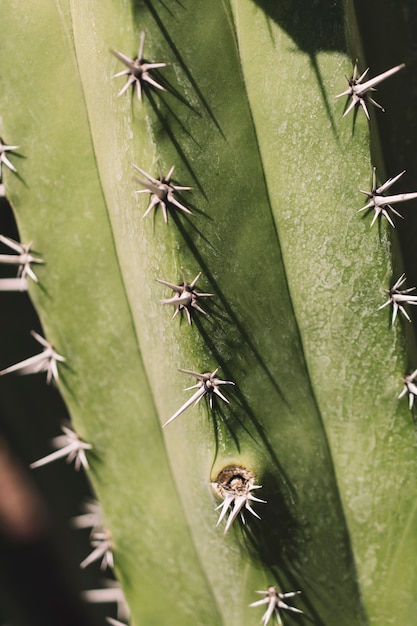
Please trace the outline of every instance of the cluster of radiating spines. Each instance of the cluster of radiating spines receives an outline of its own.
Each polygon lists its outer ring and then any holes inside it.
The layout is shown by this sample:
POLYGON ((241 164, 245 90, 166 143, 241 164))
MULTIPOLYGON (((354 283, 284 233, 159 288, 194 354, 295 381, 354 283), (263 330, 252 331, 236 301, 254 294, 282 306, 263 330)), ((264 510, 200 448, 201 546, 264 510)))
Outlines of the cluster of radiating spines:
POLYGON ((154 87, 165 92, 165 89, 156 79, 151 73, 153 70, 166 67, 167 63, 161 62, 151 63, 144 60, 144 54, 145 32, 141 33, 139 48, 137 57, 132 59, 124 54, 116 50, 111 51, 127 68, 113 76, 113 78, 124 76, 128 77, 127 81, 118 94, 119 97, 128 90, 130 86, 135 86, 138 99, 140 102, 142 98, 142 92, 146 84, 154 87))
POLYGON ((219 387, 223 385, 234 385, 235 383, 231 381, 225 381, 218 378, 217 377, 218 368, 212 372, 208 372, 200 373, 184 369, 179 369, 180 372, 191 375, 197 379, 197 383, 185 389, 186 391, 196 389, 195 393, 171 416, 163 426, 164 427, 172 422, 191 406, 199 403, 202 397, 208 396, 210 408, 213 409, 213 400, 215 395, 223 400, 224 402, 229 403, 228 399, 224 395, 220 390, 219 387))
MULTIPOLYGON (((95 499, 88 499, 83 506, 83 512, 72 519, 72 526, 77 529, 90 529, 90 534, 89 539, 92 550, 80 563, 82 570, 94 562, 99 561, 101 570, 114 569, 113 544, 111 534, 106 528, 104 522, 103 513, 100 505, 95 499)), ((129 621, 129 610, 119 583, 108 578, 104 583, 105 586, 101 589, 88 590, 83 592, 82 596, 85 601, 95 603, 115 603, 117 606, 117 620, 107 616, 106 621, 113 626, 125 626, 124 622, 119 621, 119 618, 129 621)))
POLYGON ((61 459, 65 459, 68 464, 74 462, 74 469, 78 472, 81 468, 88 469, 88 460, 85 452, 92 449, 91 445, 83 441, 69 425, 65 424, 61 426, 62 434, 52 439, 51 443, 54 451, 35 461, 30 464, 31 469, 35 469, 44 466, 61 459))
MULTIPOLYGON (((404 272, 388 291, 388 298, 386 302, 382 304, 379 308, 383 308, 388 305, 392 305, 392 323, 393 325, 399 311, 411 323, 410 317, 404 305, 417 305, 417 295, 411 293, 416 291, 416 287, 411 287, 407 289, 400 289, 407 279, 404 272)), ((414 404, 414 398, 417 397, 417 370, 414 370, 411 374, 407 375, 403 378, 403 389, 397 398, 400 399, 408 394, 410 412, 414 404)))
POLYGON ((387 180, 385 183, 378 187, 376 181, 376 168, 373 166, 372 179, 372 187, 371 191, 365 191, 359 190, 368 197, 368 201, 365 206, 358 210, 358 212, 374 210, 374 215, 370 225, 371 227, 380 216, 385 217, 390 225, 395 229, 395 224, 391 218, 390 211, 402 219, 403 217, 392 205, 402 202, 417 199, 417 192, 402 193, 390 195, 384 193, 402 177, 406 170, 404 170, 394 177, 387 180))
POLYGON ((175 168, 174 164, 165 177, 160 169, 158 180, 133 163, 131 165, 142 174, 143 178, 136 178, 137 182, 143 186, 143 189, 136 191, 136 193, 146 193, 151 194, 150 202, 145 212, 142 217, 142 219, 146 217, 154 207, 161 206, 163 217, 166 224, 168 221, 168 207, 173 206, 185 213, 192 214, 191 210, 177 200, 174 194, 179 191, 191 190, 192 188, 188 186, 181 186, 172 184, 171 179, 175 168))
POLYGON ((19 146, 12 145, 8 145, 4 143, 2 138, 0 138, 0 197, 5 195, 4 189, 3 178, 3 166, 5 166, 15 173, 18 172, 13 164, 9 159, 8 154, 14 151, 19 149, 19 146))
POLYGON ((173 297, 161 300, 161 304, 166 305, 173 305, 175 308, 172 318, 173 320, 180 312, 185 311, 189 324, 192 325, 192 318, 193 310, 205 315, 208 313, 200 306, 199 301, 200 298, 211 297, 215 294, 198 292, 195 288, 197 282, 202 274, 199 272, 190 284, 187 281, 183 271, 183 283, 178 285, 158 278, 156 281, 170 288, 174 293, 173 297))
POLYGON ((43 350, 35 355, 8 367, 0 371, 0 376, 6 375, 10 373, 17 373, 23 375, 46 372, 46 381, 49 385, 53 380, 58 380, 59 376, 57 362, 65 362, 65 358, 56 352, 51 343, 34 331, 31 331, 32 336, 43 346, 43 350))
POLYGON ((28 287, 27 277, 30 277, 33 281, 37 283, 38 279, 31 266, 33 264, 41 264, 45 261, 38 257, 34 256, 30 253, 31 243, 26 244, 22 244, 4 235, 0 235, 0 242, 11 250, 14 254, 0 254, 0 264, 7 265, 17 266, 17 276, 14 278, 6 278, 0 279, 0 291, 27 291, 28 287))
MULTIPOLYGON (((393 219, 393 215, 403 219, 403 215, 392 206, 403 202, 417 199, 417 192, 410 192, 394 194, 385 193, 407 172, 404 170, 381 185, 377 186, 376 168, 372 169, 372 187, 370 191, 359 190, 367 196, 368 202, 357 212, 373 211, 374 213, 370 226, 372 227, 379 218, 384 217, 392 228, 396 228, 393 219)), ((351 98, 345 110, 343 117, 353 109, 361 107, 369 121, 370 117, 367 104, 371 103, 383 111, 383 107, 369 95, 375 91, 375 86, 404 68, 406 64, 400 64, 364 82, 368 72, 369 67, 358 77, 358 66, 356 61, 352 78, 346 77, 349 85, 348 89, 336 96, 336 98, 347 96, 351 98)), ((399 312, 404 316, 406 320, 412 321, 405 306, 413 306, 417 305, 416 287, 401 289, 407 280, 404 272, 387 291, 388 298, 378 309, 382 309, 390 305, 392 309, 391 325, 393 326, 399 312)), ((412 409, 417 392, 417 369, 403 378, 403 389, 399 395, 399 399, 407 395, 409 399, 409 408, 412 409)))
POLYGON ((254 602, 250 604, 250 607, 255 607, 267 605, 266 610, 261 620, 263 626, 266 626, 271 618, 275 615, 277 619, 278 624, 282 626, 281 611, 288 611, 296 613, 304 613, 301 610, 287 604, 286 600, 301 593, 301 591, 296 591, 284 593, 280 593, 275 586, 270 586, 267 590, 255 592, 265 596, 260 600, 254 602))
POLYGON ((3 172, 3 164, 16 174, 17 171, 15 167, 9 159, 7 153, 12 152, 19 149, 21 146, 13 145, 8 145, 3 142, 2 138, 0 138, 0 180, 2 180, 3 172))
POLYGON ((407 289, 399 289, 405 283, 406 279, 405 273, 403 273, 390 289, 386 290, 389 297, 379 308, 380 309, 392 304, 392 325, 394 324, 399 310, 407 320, 411 322, 411 320, 404 306, 405 304, 410 305, 417 305, 417 295, 411 295, 411 292, 415 291, 416 287, 411 287, 407 289))
POLYGON ((409 409, 411 410, 414 404, 414 400, 417 396, 417 369, 412 372, 412 373, 408 375, 403 378, 403 389, 398 397, 399 399, 403 397, 408 394, 409 404, 409 409))
POLYGON ((101 559, 100 567, 103 570, 114 567, 113 550, 112 538, 110 533, 105 527, 102 510, 100 504, 95 500, 89 500, 84 503, 83 513, 72 519, 72 524, 74 528, 81 529, 90 528, 90 542, 92 549, 91 553, 79 564, 82 570, 92 563, 101 559))
POLYGON ((225 526, 224 533, 226 534, 235 519, 240 515, 242 522, 245 523, 244 512, 248 511, 254 516, 260 520, 260 517, 251 506, 252 502, 266 503, 266 501, 254 496, 252 492, 263 487, 260 485, 255 485, 255 477, 249 470, 242 466, 236 465, 229 465, 220 472, 211 484, 214 491, 223 501, 217 508, 220 512, 217 525, 221 523, 230 510, 225 526))
POLYGON ((368 73, 369 67, 358 77, 358 66, 357 61, 354 67, 353 76, 350 78, 346 76, 349 87, 344 91, 336 96, 336 98, 347 96, 351 98, 351 102, 347 105, 343 116, 345 116, 353 109, 357 109, 360 105, 369 121, 370 118, 367 104, 371 103, 384 112, 384 108, 373 99, 370 94, 376 91, 375 86, 404 68, 406 64, 400 64, 380 74, 373 78, 363 82, 368 73))

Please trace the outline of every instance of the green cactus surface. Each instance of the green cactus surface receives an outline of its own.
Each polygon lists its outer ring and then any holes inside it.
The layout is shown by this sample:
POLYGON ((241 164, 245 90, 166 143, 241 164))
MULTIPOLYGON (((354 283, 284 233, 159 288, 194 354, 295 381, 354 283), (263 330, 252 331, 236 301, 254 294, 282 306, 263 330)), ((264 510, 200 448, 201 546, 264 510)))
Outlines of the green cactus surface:
MULTIPOLYGON (((93 448, 87 451, 88 477, 100 503, 112 541, 116 573, 125 594, 134 626, 250 626, 258 623, 267 607, 248 607, 270 586, 303 593, 286 600, 305 614, 281 611, 284 623, 332 626, 413 626, 417 610, 417 519, 416 515, 417 467, 415 427, 407 396, 399 399, 403 377, 415 368, 412 326, 399 311, 394 325, 386 291, 403 273, 402 251, 384 215, 370 228, 373 212, 357 213, 368 201, 358 190, 371 190, 372 166, 377 165, 378 186, 401 171, 386 171, 383 131, 376 126, 383 113, 368 103, 370 123, 360 105, 343 118, 347 99, 334 97, 347 89, 357 55, 360 72, 365 70, 363 33, 353 3, 252 0, 36 0, 4 0, 1 5, 0 78, 0 134, 5 144, 20 146, 7 155, 18 173, 3 166, 2 182, 15 214, 22 243, 28 243, 46 263, 32 266, 40 282, 27 282, 47 340, 64 356, 56 383, 68 408, 74 431, 93 448), (212 484, 227 466, 239 466, 253 474, 253 496, 267 502, 248 501, 256 515, 244 508, 225 534, 228 513, 217 526, 222 501, 212 484), (142 193, 144 176, 132 164, 157 179, 175 166, 170 184, 191 189, 173 191, 175 199, 192 214, 168 201, 166 224, 160 202, 144 217, 152 194, 142 193), (144 32, 144 61, 168 64, 148 71, 161 88, 142 80, 140 101, 135 83, 118 97, 129 76, 116 51, 134 60, 144 32), (235 383, 218 387, 228 402, 211 393, 163 426, 195 392, 196 378, 180 371, 215 372, 218 379, 235 383), (176 293, 158 280, 178 285, 191 282, 201 273, 196 284, 198 306, 180 310, 162 302, 176 293)), ((383 104, 383 93, 395 92, 405 68, 387 79, 374 98, 383 104)), ((408 60, 397 56, 370 71, 368 78, 408 60)), ((413 192, 400 179, 389 193, 413 192)), ((413 206, 396 204, 406 223, 413 206)), ((52 451, 46 439, 37 459, 52 451)), ((9 377, 0 380, 5 391, 9 377)))

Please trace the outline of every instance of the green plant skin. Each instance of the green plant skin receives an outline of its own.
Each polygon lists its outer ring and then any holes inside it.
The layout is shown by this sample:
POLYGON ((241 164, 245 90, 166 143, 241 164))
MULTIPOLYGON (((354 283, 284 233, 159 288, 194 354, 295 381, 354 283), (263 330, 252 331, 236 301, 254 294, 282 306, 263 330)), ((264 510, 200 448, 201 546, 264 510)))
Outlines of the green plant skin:
MULTIPOLYGON (((9 77, 10 89, 1 94, 2 136, 22 146, 17 177, 6 173, 6 189, 15 209, 23 242, 30 239, 48 263, 38 271, 42 287, 30 288, 49 340, 68 358, 59 383, 78 432, 94 445, 90 474, 114 538, 116 569, 125 589, 136 626, 168 623, 174 613, 179 624, 254 625, 261 616, 247 606, 266 585, 279 583, 283 590, 303 589, 295 604, 322 625, 410 623, 415 611, 415 518, 413 512, 416 470, 414 429, 405 402, 396 402, 406 361, 400 324, 390 329, 387 312, 376 311, 391 280, 390 243, 384 226, 379 230, 354 213, 363 203, 357 188, 368 189, 371 169, 367 123, 363 116, 342 120, 343 102, 333 100, 351 71, 351 62, 340 49, 312 50, 274 11, 273 2, 262 7, 251 1, 196 3, 70 2, 40 0, 30 13, 22 3, 9 2, 1 8, 5 31, 16 35, 1 42, 1 73, 9 77), (253 470, 267 504, 254 504, 263 521, 247 519, 248 531, 233 528, 226 538, 217 524, 216 499, 208 484, 227 463, 239 463, 253 470), (135 199, 132 161, 154 175, 159 161, 164 172, 175 163, 175 180, 195 189, 182 195, 195 214, 189 218, 170 214, 168 228, 159 210, 141 222, 148 198, 135 199), (115 98, 125 79, 110 79, 122 66, 108 51, 112 47, 134 57, 142 29, 146 31, 145 55, 148 59, 172 63, 158 73, 172 91, 146 94, 142 105, 128 96, 115 98), (182 266, 190 280, 201 270, 198 289, 215 293, 208 318, 199 317, 191 328, 158 303, 168 293, 155 279, 180 280, 182 266), (202 403, 162 430, 161 426, 189 395, 182 389, 194 383, 178 371, 178 367, 206 371, 220 366, 219 376, 237 384, 224 390, 231 402, 210 413, 202 403)), ((330 17, 324 28, 335 29, 330 17)))

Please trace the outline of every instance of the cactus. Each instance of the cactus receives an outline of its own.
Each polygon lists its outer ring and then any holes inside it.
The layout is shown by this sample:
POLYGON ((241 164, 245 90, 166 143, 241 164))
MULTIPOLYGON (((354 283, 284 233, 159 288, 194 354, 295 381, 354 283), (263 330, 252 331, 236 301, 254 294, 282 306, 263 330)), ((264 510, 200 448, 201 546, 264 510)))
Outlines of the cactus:
MULTIPOLYGON (((86 472, 103 511, 106 536, 93 544, 105 566, 112 563, 128 603, 133 624, 151 626, 171 623, 240 626, 277 621, 330 625, 412 624, 416 606, 414 494, 417 480, 414 424, 404 394, 413 399, 413 378, 400 381, 416 367, 410 310, 415 302, 409 279, 387 297, 398 313, 395 322, 385 292, 401 277, 413 248, 394 238, 391 224, 412 222, 412 204, 395 204, 415 197, 410 179, 393 180, 408 163, 391 172, 379 120, 382 113, 372 106, 370 88, 378 83, 378 104, 402 81, 404 57, 389 58, 385 66, 374 65, 361 84, 395 67, 384 83, 370 82, 346 117, 345 81, 358 57, 360 73, 364 71, 364 22, 353 3, 325 5, 244 0, 195 2, 37 0, 36 6, 9 1, 2 5, 0 132, 16 173, 3 166, 2 181, 15 215, 21 243, 32 242, 34 276, 19 276, 18 289, 28 289, 42 323, 41 345, 25 356, 48 349, 28 367, 58 387, 68 409, 72 427, 54 420, 55 442, 86 472), (372 205, 362 213, 357 212, 386 190, 393 204, 372 205), (376 182, 371 193, 372 169, 376 164, 376 182)), ((52 452, 49 440, 40 440, 31 474, 41 475, 40 459, 52 452)), ((5 394, 13 374, 2 361, 5 394)))

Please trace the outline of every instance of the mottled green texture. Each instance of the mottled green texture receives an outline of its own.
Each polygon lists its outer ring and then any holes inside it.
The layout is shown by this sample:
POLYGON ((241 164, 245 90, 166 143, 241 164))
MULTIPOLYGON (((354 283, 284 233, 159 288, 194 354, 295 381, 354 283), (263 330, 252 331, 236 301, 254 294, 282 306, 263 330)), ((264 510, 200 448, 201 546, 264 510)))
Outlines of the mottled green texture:
POLYGON ((396 402, 406 362, 400 326, 389 328, 387 311, 377 311, 391 278, 390 246, 385 227, 369 229, 369 218, 355 214, 362 201, 357 188, 369 188, 371 168, 367 122, 360 113, 352 133, 352 118, 342 119, 344 103, 333 98, 346 87, 343 73, 351 74, 351 63, 344 52, 342 10, 323 11, 320 4, 295 19, 297 6, 246 0, 199 2, 195 0, 134 3, 113 0, 63 1, 40 0, 29 12, 24 3, 7 1, 1 11, 5 31, 15 35, 0 42, 0 71, 9 88, 1 93, 1 135, 22 147, 18 178, 7 173, 5 187, 15 209, 23 242, 30 239, 48 263, 38 271, 42 286, 30 288, 48 337, 67 359, 60 385, 77 430, 94 446, 90 473, 115 541, 116 570, 124 584, 136 626, 168 623, 173 615, 180 624, 247 626, 258 622, 261 609, 247 609, 255 590, 278 582, 284 590, 301 589, 304 594, 293 602, 319 625, 407 624, 415 610, 415 521, 413 509, 417 465, 413 424, 404 402, 396 402), (216 501, 208 483, 230 461, 250 467, 263 487, 257 494, 269 503, 254 505, 263 520, 247 519, 247 530, 240 532, 238 520, 226 538, 217 524, 216 501), (133 194, 138 187, 131 161, 156 176, 159 162, 164 173, 175 163, 175 182, 194 187, 182 195, 193 216, 170 212, 168 227, 159 208, 142 221, 149 197, 133 194), (135 56, 141 30, 146 31, 145 58, 171 64, 157 73, 168 92, 146 91, 141 105, 130 92, 117 99, 125 78, 110 78, 123 67, 109 49, 135 56), (231 405, 217 403, 213 414, 201 403, 161 431, 161 426, 190 395, 182 389, 194 383, 177 368, 205 371, 220 367, 219 376, 237 383, 224 389, 231 405), (155 280, 180 281, 182 267, 190 280, 202 270, 198 288, 216 295, 203 303, 211 315, 197 318, 191 328, 158 302, 170 292, 155 280), (402 600, 393 608, 392 593, 402 600))

